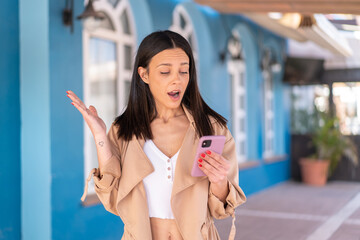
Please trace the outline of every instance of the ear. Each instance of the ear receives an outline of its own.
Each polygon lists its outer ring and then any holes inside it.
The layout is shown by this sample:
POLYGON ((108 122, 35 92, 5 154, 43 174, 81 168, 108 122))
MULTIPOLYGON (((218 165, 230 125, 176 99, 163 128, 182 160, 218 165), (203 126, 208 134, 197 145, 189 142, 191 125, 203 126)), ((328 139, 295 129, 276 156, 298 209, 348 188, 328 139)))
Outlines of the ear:
POLYGON ((138 73, 141 79, 147 84, 149 83, 148 80, 148 73, 147 69, 142 67, 138 67, 138 73))

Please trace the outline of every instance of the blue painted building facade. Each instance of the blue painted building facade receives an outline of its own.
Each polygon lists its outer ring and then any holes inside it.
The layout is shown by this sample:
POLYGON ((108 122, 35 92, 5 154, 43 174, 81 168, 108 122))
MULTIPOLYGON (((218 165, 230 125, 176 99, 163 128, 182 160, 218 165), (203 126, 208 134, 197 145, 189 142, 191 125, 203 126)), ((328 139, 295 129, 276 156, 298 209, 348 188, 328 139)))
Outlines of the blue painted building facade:
POLYGON ((2 1, 0 4, 0 19, 2 23, 0 29, 0 34, 3 36, 0 41, 0 53, 1 51, 0 64, 1 77, 0 84, 0 151, 1 155, 0 160, 0 181, 6 190, 1 192, 0 219, 0 239, 20 239, 21 226, 20 222, 21 208, 20 210, 21 197, 20 180, 21 182, 20 163, 20 96, 19 85, 20 81, 19 60, 19 53, 20 49, 19 38, 19 24, 18 1, 2 1))
MULTIPOLYGON (((123 224, 119 218, 107 212, 100 204, 88 207, 82 206, 80 199, 84 186, 84 125, 81 115, 73 109, 64 91, 71 89, 83 98, 83 68, 84 56, 82 24, 75 20, 73 34, 63 25, 61 13, 67 1, 33 0, 2 0, 0 4, 0 46, 1 50, 0 67, 3 76, 0 82, 0 150, 1 154, 0 169, 0 181, 5 188, 0 197, 0 239, 118 239, 123 233, 123 224)), ((289 164, 289 100, 286 86, 281 82, 282 71, 275 73, 273 77, 274 100, 276 121, 274 122, 275 136, 274 158, 281 161, 268 161, 263 158, 264 140, 264 80, 261 67, 261 61, 264 48, 272 49, 274 57, 282 66, 286 52, 286 41, 249 21, 241 16, 224 15, 190 1, 140 0, 128 0, 135 31, 136 47, 145 36, 153 31, 167 29, 172 25, 174 9, 180 5, 190 17, 197 44, 198 71, 200 79, 200 91, 209 105, 229 120, 229 128, 233 127, 231 122, 232 112, 231 82, 227 68, 227 62, 220 60, 219 53, 225 49, 229 33, 228 29, 236 32, 241 38, 245 58, 246 76, 247 161, 239 167, 239 182, 244 191, 248 195, 288 179, 290 175, 289 164)), ((74 1, 74 16, 78 15, 84 10, 84 1, 74 1)))

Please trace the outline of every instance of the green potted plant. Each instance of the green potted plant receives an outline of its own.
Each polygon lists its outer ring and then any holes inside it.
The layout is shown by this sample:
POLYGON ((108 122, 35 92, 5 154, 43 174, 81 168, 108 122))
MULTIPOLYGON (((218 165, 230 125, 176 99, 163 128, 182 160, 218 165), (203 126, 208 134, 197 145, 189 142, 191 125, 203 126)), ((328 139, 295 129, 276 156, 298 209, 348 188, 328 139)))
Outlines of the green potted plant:
POLYGON ((337 118, 332 117, 325 113, 319 112, 320 117, 319 126, 313 133, 311 142, 315 148, 315 154, 306 158, 300 159, 300 163, 303 182, 307 184, 319 186, 325 185, 328 177, 332 174, 343 156, 347 157, 355 166, 358 164, 358 154, 357 149, 353 142, 348 137, 341 134, 339 127, 339 122, 337 118))

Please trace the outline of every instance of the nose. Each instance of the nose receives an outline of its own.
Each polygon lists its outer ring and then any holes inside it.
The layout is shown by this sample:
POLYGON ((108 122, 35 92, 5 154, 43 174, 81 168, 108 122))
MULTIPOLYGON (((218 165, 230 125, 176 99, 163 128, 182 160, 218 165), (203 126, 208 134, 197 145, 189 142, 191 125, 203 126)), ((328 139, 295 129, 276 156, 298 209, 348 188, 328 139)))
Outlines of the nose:
POLYGON ((181 78, 180 73, 175 73, 172 79, 172 83, 177 83, 181 82, 181 78))

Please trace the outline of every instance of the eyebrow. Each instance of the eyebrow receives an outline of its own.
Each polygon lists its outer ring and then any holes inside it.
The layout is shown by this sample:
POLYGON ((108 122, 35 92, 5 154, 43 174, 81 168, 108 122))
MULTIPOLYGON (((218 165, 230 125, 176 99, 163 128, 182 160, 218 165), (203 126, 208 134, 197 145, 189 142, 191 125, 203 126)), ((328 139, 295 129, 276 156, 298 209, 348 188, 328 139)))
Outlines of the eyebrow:
MULTIPOLYGON (((156 66, 156 68, 162 66, 172 66, 172 64, 168 63, 161 63, 163 64, 158 64, 160 65, 156 66)), ((189 63, 185 62, 184 62, 180 64, 181 66, 185 65, 189 65, 189 63)))

